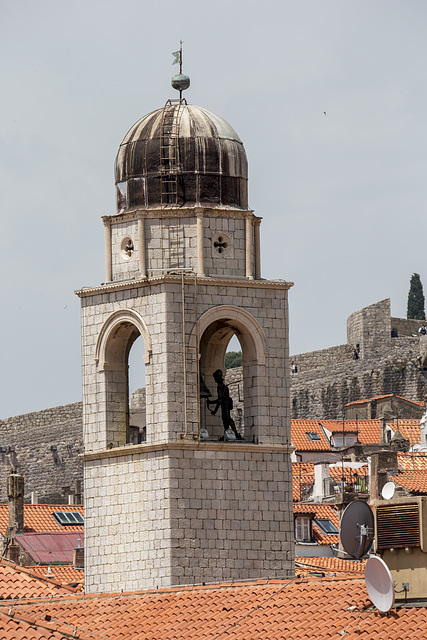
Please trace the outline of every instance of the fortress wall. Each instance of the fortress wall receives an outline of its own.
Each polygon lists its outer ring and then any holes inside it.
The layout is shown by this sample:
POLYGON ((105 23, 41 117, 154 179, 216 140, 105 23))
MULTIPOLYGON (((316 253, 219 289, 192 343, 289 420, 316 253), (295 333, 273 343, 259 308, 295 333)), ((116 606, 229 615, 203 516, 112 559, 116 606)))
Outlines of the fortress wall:
POLYGON ((14 447, 15 451, 0 452, 0 502, 7 502, 7 477, 13 467, 25 476, 25 501, 29 502, 32 491, 38 492, 39 503, 64 503, 68 501, 67 493, 64 488, 69 487, 74 490, 76 480, 82 481, 83 477, 82 463, 79 454, 83 453, 82 424, 82 402, 71 404, 0 420, 0 446, 5 448, 14 447), (56 451, 52 451, 51 446, 56 447, 56 451))
POLYGON ((389 349, 391 341, 390 299, 386 299, 379 302, 354 312, 347 318, 347 340, 348 344, 354 347, 358 344, 360 347, 360 356, 364 358, 383 355, 385 351, 389 349))
POLYGON ((289 358, 296 364, 299 372, 311 373, 322 370, 326 367, 331 367, 343 363, 347 363, 353 359, 353 347, 349 345, 342 345, 315 351, 294 355, 289 358))
POLYGON ((391 328, 396 330, 398 334, 398 337, 407 336, 418 336, 418 331, 423 321, 419 320, 397 318, 391 317, 391 328))
POLYGON ((402 396, 410 400, 421 400, 427 392, 427 385, 426 372, 421 370, 418 358, 410 360, 391 356, 380 360, 376 359, 352 361, 349 365, 341 365, 330 370, 319 371, 317 377, 311 376, 309 380, 304 375, 299 378, 299 374, 291 376, 291 417, 313 419, 342 418, 344 404, 357 400, 392 393, 402 396))

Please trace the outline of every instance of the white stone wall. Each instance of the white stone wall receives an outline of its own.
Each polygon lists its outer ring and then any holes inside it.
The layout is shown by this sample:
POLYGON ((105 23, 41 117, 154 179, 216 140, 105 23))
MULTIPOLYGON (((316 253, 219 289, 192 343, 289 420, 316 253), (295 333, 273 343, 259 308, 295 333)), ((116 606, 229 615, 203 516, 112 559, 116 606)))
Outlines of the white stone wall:
POLYGON ((112 266, 112 277, 113 281, 127 279, 131 279, 139 277, 139 252, 140 250, 138 240, 138 223, 136 219, 112 225, 111 230, 112 266), (132 241, 134 249, 130 257, 124 257, 121 249, 123 241, 129 237, 132 241))
POLYGON ((85 568, 86 591, 90 593, 140 589, 203 582, 289 575, 293 574, 293 524, 289 456, 284 450, 244 445, 202 443, 183 444, 179 447, 150 450, 141 445, 135 448, 135 454, 110 451, 109 457, 89 460, 86 465, 85 568))
MULTIPOLYGON (((165 214, 153 213, 143 216, 145 246, 140 248, 137 213, 109 217, 111 248, 106 250, 111 252, 111 267, 112 281, 141 278, 144 274, 140 270, 140 252, 143 250, 147 275, 156 277, 161 270, 168 270, 184 268, 199 271, 198 257, 197 218, 194 214, 188 215, 183 211, 181 215, 175 213, 169 217, 165 214), (131 240, 133 247, 132 255, 128 256, 123 251, 127 239, 131 240)), ((229 216, 209 214, 203 215, 203 247, 205 276, 245 277, 247 272, 246 257, 246 220, 242 213, 234 214, 230 212, 229 216), (215 242, 220 236, 226 243, 227 247, 215 247, 215 242)), ((250 273, 255 274, 256 251, 253 225, 251 225, 249 242, 251 249, 251 264, 250 273)))
POLYGON ((245 254, 245 220, 241 218, 236 219, 220 217, 211 217, 205 216, 204 221, 205 233, 204 240, 205 262, 205 271, 206 275, 215 276, 245 276, 246 271, 245 254), (225 237, 228 245, 220 254, 213 244, 218 236, 225 237))

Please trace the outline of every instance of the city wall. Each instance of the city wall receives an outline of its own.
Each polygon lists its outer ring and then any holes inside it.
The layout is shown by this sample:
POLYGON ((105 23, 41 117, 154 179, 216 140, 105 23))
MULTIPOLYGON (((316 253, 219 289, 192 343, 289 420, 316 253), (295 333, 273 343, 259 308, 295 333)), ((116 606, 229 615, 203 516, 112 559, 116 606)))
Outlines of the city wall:
POLYGON ((68 496, 80 492, 75 482, 83 480, 82 462, 79 456, 83 451, 82 436, 82 402, 70 404, 0 420, 0 502, 7 502, 6 480, 12 468, 25 476, 25 501, 30 503, 32 491, 36 494, 40 503, 68 503, 68 496))

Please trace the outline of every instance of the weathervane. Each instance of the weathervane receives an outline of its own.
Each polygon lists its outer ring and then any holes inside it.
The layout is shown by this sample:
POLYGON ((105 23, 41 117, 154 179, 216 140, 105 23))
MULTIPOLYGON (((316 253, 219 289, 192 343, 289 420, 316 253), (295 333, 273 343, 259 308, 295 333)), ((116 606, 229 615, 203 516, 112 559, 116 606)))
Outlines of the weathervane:
POLYGON ((174 60, 172 64, 178 64, 179 62, 180 67, 179 74, 173 76, 171 80, 171 84, 173 88, 179 91, 180 95, 180 101, 182 98, 182 91, 187 89, 190 85, 190 80, 189 76, 182 74, 182 45, 184 41, 180 40, 180 47, 179 51, 173 52, 174 60))

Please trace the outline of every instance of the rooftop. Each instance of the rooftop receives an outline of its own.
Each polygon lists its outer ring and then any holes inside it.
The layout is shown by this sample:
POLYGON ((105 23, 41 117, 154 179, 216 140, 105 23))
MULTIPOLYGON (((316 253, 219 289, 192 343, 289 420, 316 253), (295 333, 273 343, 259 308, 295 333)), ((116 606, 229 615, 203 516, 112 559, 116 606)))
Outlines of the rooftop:
MULTIPOLYGON (((53 515, 54 512, 77 512, 84 516, 84 509, 83 505, 55 505, 37 504, 33 505, 27 504, 24 507, 24 532, 76 531, 84 531, 84 525, 61 525, 53 515)), ((5 536, 7 528, 9 524, 9 513, 7 504, 0 504, 0 534, 5 536)))
POLYGON ((72 596, 33 601, 0 603, 0 624, 4 639, 56 639, 75 636, 81 640, 93 640, 101 638, 112 640, 134 640, 139 637, 148 640, 248 640, 258 638, 273 640, 301 640, 305 639, 328 640, 344 637, 361 640, 397 640, 403 638, 422 638, 427 636, 427 608, 394 609, 388 614, 382 614, 373 606, 367 594, 363 577, 345 577, 321 578, 310 577, 281 580, 260 580, 251 582, 163 589, 134 593, 91 596, 72 596))

